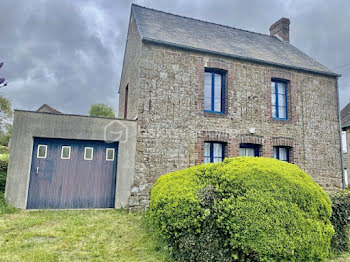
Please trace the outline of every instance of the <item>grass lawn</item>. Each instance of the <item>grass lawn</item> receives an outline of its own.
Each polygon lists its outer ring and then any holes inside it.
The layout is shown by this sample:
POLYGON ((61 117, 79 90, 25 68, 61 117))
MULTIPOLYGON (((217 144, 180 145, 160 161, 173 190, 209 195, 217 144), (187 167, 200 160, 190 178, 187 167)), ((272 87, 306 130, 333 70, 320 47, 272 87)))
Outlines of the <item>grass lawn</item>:
POLYGON ((10 214, 0 214, 0 261, 117 261, 171 261, 164 247, 155 241, 151 234, 146 229, 144 223, 142 223, 142 214, 135 212, 129 212, 118 210, 85 210, 81 211, 46 211, 18 212, 10 214))
MULTIPOLYGON (((154 236, 147 230, 143 218, 142 213, 119 210, 93 210, 71 211, 20 211, 5 205, 0 191, 0 261, 124 261, 172 261, 164 245, 156 241, 154 236)), ((345 262, 350 261, 350 252, 330 259, 329 262, 345 262)))
POLYGON ((350 253, 348 253, 340 255, 335 258, 330 259, 329 262, 349 262, 350 260, 350 253))

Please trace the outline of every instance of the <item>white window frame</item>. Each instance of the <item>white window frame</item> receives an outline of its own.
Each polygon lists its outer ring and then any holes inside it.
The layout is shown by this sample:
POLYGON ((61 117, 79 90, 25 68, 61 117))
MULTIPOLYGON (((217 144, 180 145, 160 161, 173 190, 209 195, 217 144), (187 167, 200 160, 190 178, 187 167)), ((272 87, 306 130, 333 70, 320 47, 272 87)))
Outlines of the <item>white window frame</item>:
POLYGON ((39 146, 38 144, 37 151, 37 158, 44 159, 48 158, 47 157, 47 145, 44 145, 40 144, 39 146), (39 148, 41 147, 44 147, 45 149, 45 156, 41 157, 43 156, 39 156, 39 150, 40 152, 39 148))
POLYGON ((341 140, 342 144, 342 147, 343 153, 347 153, 348 152, 347 145, 347 133, 346 131, 342 131, 342 142, 341 140))
POLYGON ((85 147, 84 150, 84 160, 93 160, 94 150, 94 148, 92 147, 85 147), (86 153, 87 149, 91 149, 92 153, 91 151, 91 158, 87 158, 86 155, 86 153))
POLYGON ((348 173, 346 167, 344 170, 344 179, 345 187, 348 187, 348 173))
POLYGON ((71 146, 62 146, 61 151, 61 159, 64 159, 69 160, 71 156, 71 146), (69 150, 69 156, 67 157, 63 157, 63 152, 65 148, 68 148, 69 150))
POLYGON ((106 148, 106 161, 114 161, 115 159, 115 148, 106 148), (113 154, 113 159, 108 159, 108 151, 111 150, 112 150, 113 154))

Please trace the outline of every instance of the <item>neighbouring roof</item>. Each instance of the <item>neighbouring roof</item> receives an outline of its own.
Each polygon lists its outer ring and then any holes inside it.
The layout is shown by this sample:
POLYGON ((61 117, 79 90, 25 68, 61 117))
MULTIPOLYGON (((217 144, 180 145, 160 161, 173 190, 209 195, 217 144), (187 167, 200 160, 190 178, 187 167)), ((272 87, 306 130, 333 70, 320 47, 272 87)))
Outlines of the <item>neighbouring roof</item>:
POLYGON ((341 111, 341 122, 342 128, 350 127, 350 102, 348 105, 344 107, 341 111))
POLYGON ((39 112, 43 112, 57 114, 62 114, 61 112, 57 110, 46 104, 44 104, 35 111, 39 112))
POLYGON ((144 42, 149 42, 199 51, 221 55, 273 65, 291 68, 334 76, 340 76, 319 63, 289 43, 284 42, 273 36, 248 31, 235 28, 168 13, 143 7, 133 4, 132 9, 141 37, 144 42))

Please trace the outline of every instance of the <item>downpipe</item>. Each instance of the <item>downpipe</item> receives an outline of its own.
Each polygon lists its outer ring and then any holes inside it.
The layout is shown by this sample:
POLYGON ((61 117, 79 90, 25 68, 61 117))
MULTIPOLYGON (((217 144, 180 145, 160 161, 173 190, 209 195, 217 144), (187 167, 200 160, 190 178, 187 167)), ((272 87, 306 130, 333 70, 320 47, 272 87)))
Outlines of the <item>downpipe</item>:
POLYGON ((338 115, 339 129, 340 145, 341 163, 342 181, 342 188, 344 189, 346 188, 345 181, 344 163, 343 147, 342 136, 342 135, 341 116, 339 98, 339 87, 338 78, 337 76, 336 84, 337 102, 338 115))

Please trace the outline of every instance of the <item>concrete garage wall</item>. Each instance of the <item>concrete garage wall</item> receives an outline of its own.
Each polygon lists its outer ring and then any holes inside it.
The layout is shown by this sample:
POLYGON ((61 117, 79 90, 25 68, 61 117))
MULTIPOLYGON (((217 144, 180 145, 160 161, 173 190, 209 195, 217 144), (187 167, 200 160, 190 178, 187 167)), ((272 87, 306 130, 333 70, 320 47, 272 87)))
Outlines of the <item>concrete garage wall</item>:
POLYGON ((9 165, 5 196, 9 203, 18 208, 25 209, 27 200, 34 137, 71 139, 88 140, 96 140, 114 142, 118 142, 119 146, 118 151, 116 197, 115 208, 127 207, 130 193, 130 188, 134 181, 135 156, 136 148, 136 137, 137 121, 91 117, 72 115, 63 115, 37 112, 21 111, 15 111, 13 135, 11 142, 9 165))

